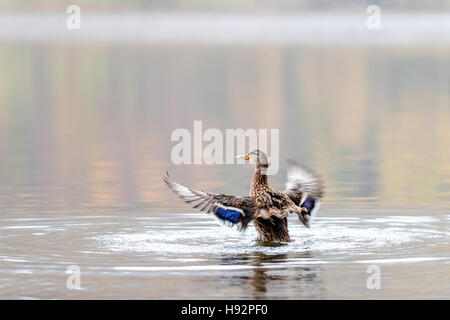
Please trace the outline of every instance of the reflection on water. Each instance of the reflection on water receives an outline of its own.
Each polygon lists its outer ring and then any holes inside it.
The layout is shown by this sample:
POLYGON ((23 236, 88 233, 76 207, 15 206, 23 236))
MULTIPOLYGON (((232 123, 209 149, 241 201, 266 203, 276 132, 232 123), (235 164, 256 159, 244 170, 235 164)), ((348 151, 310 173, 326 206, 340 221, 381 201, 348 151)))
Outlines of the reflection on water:
MULTIPOLYGON (((320 293, 323 289, 323 285, 318 277, 319 269, 317 265, 313 265, 293 268, 292 272, 284 274, 274 274, 264 266, 269 265, 289 263, 288 254, 268 255, 261 252, 255 252, 250 261, 254 267, 253 271, 253 275, 249 277, 251 287, 253 288, 252 299, 268 299, 271 295, 273 285, 284 283, 289 283, 292 287, 293 294, 290 298, 322 299, 325 297, 320 293)), ((299 254, 299 260, 312 260, 312 252, 306 252, 299 254)))

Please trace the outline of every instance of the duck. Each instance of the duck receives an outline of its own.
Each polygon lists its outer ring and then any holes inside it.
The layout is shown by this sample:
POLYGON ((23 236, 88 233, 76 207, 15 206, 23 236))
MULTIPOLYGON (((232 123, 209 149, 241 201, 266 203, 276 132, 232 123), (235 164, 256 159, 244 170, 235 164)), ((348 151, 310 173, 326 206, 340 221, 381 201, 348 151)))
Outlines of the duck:
POLYGON ((306 228, 310 228, 312 221, 320 207, 324 192, 324 185, 322 179, 313 171, 298 163, 294 160, 287 160, 288 165, 286 186, 284 191, 275 190, 269 183, 267 172, 269 165, 267 154, 259 149, 255 149, 250 152, 237 158, 247 161, 255 166, 248 196, 237 196, 225 194, 218 194, 204 191, 194 190, 172 181, 167 171, 163 180, 170 189, 193 208, 206 213, 213 214, 219 221, 228 226, 235 227, 239 231, 245 231, 252 221, 258 234, 257 240, 261 242, 291 242, 288 227, 288 215, 297 215, 299 220, 306 228))

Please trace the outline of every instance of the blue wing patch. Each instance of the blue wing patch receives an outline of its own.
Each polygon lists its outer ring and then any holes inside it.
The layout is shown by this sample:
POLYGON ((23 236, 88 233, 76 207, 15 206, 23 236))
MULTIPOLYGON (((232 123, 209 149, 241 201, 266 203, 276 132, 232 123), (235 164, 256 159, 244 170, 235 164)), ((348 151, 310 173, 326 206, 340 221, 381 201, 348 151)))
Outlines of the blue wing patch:
POLYGON ((234 224, 238 223, 239 219, 241 215, 241 212, 236 210, 232 208, 226 208, 218 207, 216 211, 215 210, 215 214, 219 219, 231 222, 234 224))
POLYGON ((308 196, 301 206, 302 207, 306 208, 308 210, 308 214, 312 215, 311 214, 315 206, 315 200, 309 197, 308 196))

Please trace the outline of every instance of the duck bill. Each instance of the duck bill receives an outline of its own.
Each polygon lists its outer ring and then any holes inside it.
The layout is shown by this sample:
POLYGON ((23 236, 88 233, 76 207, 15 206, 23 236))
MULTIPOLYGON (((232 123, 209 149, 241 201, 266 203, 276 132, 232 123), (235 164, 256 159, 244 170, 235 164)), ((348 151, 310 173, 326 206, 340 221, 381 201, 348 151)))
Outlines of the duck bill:
POLYGON ((244 155, 239 155, 235 158, 238 159, 249 160, 249 155, 247 154, 242 154, 244 155))

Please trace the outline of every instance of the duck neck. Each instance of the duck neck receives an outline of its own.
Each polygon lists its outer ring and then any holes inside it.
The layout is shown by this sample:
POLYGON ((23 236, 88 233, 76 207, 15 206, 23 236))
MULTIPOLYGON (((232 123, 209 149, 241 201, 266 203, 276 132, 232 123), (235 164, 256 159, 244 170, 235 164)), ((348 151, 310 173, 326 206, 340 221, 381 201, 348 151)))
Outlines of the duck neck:
POLYGON ((262 169, 266 169, 268 168, 263 168, 257 167, 253 175, 251 188, 254 189, 261 186, 268 185, 268 177, 266 173, 266 170, 262 170, 262 169))

